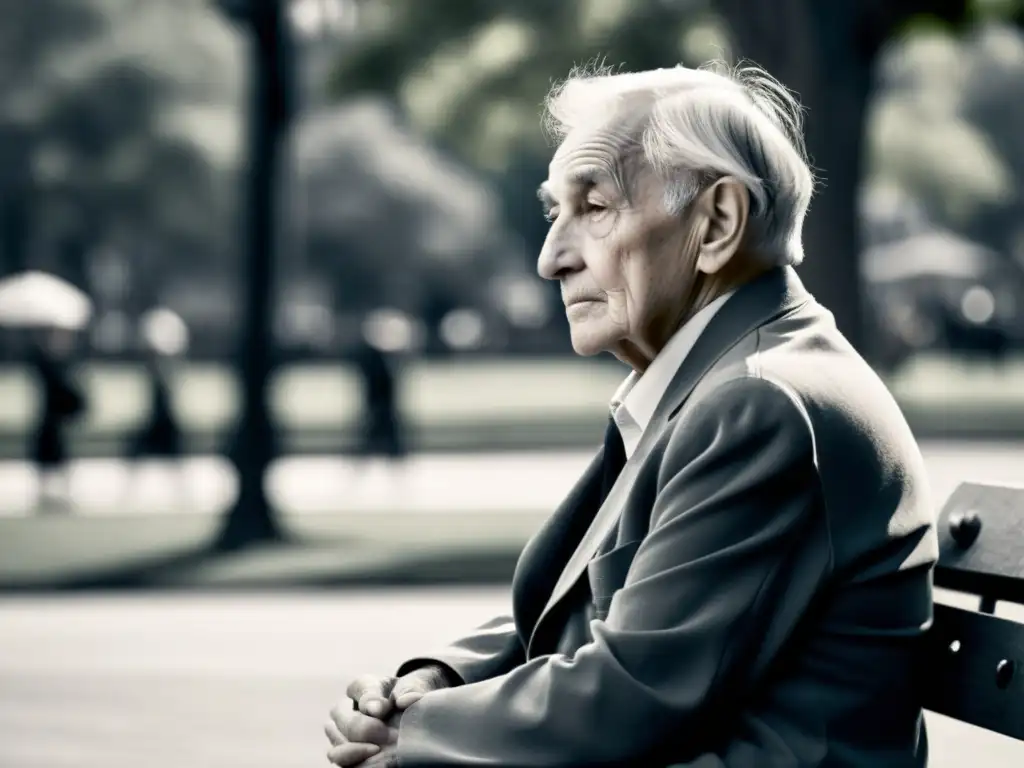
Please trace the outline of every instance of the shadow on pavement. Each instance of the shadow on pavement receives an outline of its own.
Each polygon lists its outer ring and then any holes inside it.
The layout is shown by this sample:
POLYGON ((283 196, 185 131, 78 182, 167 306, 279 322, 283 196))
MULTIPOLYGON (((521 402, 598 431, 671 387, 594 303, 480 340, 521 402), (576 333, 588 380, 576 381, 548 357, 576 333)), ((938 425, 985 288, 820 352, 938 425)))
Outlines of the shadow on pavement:
POLYGON ((87 573, 62 575, 52 579, 27 582, 12 581, 7 583, 0 582, 0 590, 20 592, 134 589, 153 587, 169 575, 192 569, 218 555, 209 546, 198 549, 186 550, 144 561, 130 563, 107 569, 87 573))
POLYGON ((301 588, 354 588, 462 585, 497 585, 510 583, 521 546, 440 548, 419 552, 388 550, 379 543, 355 539, 307 540, 295 538, 287 542, 257 545, 241 551, 225 553, 206 545, 100 567, 69 569, 28 578, 11 574, 0 575, 0 592, 37 594, 51 592, 159 590, 199 590, 234 591, 301 588))

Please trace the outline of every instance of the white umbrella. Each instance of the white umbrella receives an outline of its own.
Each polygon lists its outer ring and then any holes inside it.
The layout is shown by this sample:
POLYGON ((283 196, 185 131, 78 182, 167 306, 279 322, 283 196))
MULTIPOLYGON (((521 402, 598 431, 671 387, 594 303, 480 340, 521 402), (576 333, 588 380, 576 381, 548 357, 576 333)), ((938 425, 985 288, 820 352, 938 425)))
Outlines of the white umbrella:
POLYGON ((65 280, 54 275, 37 271, 28 271, 0 281, 0 325, 27 328, 57 328, 69 330, 79 330, 88 323, 92 313, 92 302, 84 292, 65 280))

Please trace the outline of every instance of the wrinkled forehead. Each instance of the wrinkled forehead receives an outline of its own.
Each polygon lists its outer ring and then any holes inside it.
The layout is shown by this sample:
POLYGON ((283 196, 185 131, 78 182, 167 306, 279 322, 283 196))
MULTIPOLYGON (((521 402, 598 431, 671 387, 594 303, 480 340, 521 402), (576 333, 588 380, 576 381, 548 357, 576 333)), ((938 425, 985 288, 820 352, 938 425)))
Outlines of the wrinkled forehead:
POLYGON ((583 127, 572 130, 557 148, 549 164, 547 186, 555 195, 560 196, 575 187, 594 186, 613 186, 623 197, 628 197, 645 168, 646 164, 637 132, 620 121, 602 123, 595 127, 583 127))
POLYGON ((579 153, 607 155, 609 163, 627 163, 639 147, 641 136, 650 116, 650 105, 634 98, 595 105, 577 116, 576 124, 572 126, 552 157, 551 167, 560 168, 571 163, 579 153))

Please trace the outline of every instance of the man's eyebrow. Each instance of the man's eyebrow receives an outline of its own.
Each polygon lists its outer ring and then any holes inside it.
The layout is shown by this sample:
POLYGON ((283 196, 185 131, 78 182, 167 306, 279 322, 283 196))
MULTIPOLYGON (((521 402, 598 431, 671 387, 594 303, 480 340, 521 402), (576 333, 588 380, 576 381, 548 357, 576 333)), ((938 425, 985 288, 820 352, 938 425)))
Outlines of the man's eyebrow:
POLYGON ((596 167, 584 167, 569 173, 568 178, 569 182, 574 185, 584 187, 592 187, 604 182, 609 182, 614 183, 614 179, 612 175, 603 169, 596 167))
MULTIPOLYGON (((606 182, 619 190, 621 186, 610 172, 598 167, 584 167, 568 173, 567 180, 571 186, 590 188, 606 182)), ((537 197, 544 205, 551 206, 555 204, 556 200, 549 187, 548 182, 543 182, 537 190, 537 197)))

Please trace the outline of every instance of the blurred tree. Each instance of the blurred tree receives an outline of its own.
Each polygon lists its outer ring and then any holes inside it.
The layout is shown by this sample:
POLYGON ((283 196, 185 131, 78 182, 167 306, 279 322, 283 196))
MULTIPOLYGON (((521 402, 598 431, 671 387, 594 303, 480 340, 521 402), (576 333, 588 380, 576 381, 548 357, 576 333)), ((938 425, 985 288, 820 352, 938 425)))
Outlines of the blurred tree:
POLYGON ((142 303, 159 285, 166 269, 221 260, 230 252, 231 236, 227 223, 235 196, 225 193, 236 161, 239 64, 230 35, 200 0, 177 3, 127 3, 120 0, 43 0, 43 4, 10 4, 1 35, 12 34, 11 44, 0 43, 0 137, 0 148, 0 203, 3 207, 0 245, 8 270, 23 268, 33 253, 42 255, 47 265, 83 282, 86 253, 108 243, 124 251, 143 279, 133 286, 133 295, 142 303))
POLYGON ((1014 258, 1024 267, 1024 170, 1024 79, 1024 18, 1017 16, 1017 27, 993 24, 979 30, 971 42, 970 57, 965 68, 966 82, 959 101, 959 114, 980 133, 982 140, 1002 164, 1002 174, 989 174, 987 180, 993 193, 984 199, 985 205, 973 210, 966 232, 972 237, 1014 258), (1003 182, 999 187, 993 182, 1003 182))
POLYGON ((417 315, 443 291, 454 306, 474 306, 485 302, 479 286, 498 273, 523 273, 523 247, 503 220, 500 202, 491 186, 469 169, 447 157, 397 119, 393 106, 379 97, 314 111, 298 127, 297 152, 300 193, 289 200, 297 227, 306 236, 311 268, 322 274, 333 274, 341 261, 344 277, 335 287, 335 304, 348 312, 367 312, 383 304, 417 315))
POLYGON ((66 46, 76 44, 102 27, 102 15, 94 7, 72 0, 40 0, 34 4, 10 3, 4 9, 4 22, 0 27, 0 255, 9 272, 23 268, 26 249, 30 238, 33 183, 32 151, 36 141, 36 126, 47 106, 46 73, 55 55, 66 46))
POLYGON ((686 7, 682 10, 663 0, 522 0, 514 4, 493 0, 384 0, 364 4, 359 34, 340 57, 329 86, 336 98, 350 98, 361 93, 383 93, 395 99, 407 121, 447 151, 490 176, 502 198, 506 222, 526 240, 525 254, 531 261, 548 229, 533 194, 545 174, 550 152, 539 124, 539 104, 553 82, 579 64, 598 59, 624 63, 631 70, 671 65, 682 59, 692 64, 702 61, 702 52, 694 52, 687 32, 695 18, 686 7))
POLYGON ((220 551, 231 551, 286 537, 267 495, 268 471, 277 453, 276 435, 269 408, 268 393, 275 364, 274 343, 274 290, 277 284, 277 253, 282 241, 281 197, 288 191, 286 184, 284 144, 295 112, 294 48, 284 3, 279 0, 217 0, 216 9, 241 26, 249 40, 247 62, 249 66, 245 165, 247 172, 243 182, 245 213, 242 234, 245 258, 244 281, 244 328, 236 360, 243 390, 241 418, 229 452, 238 473, 239 491, 234 506, 227 514, 214 546, 220 551))
POLYGON ((1014 78, 1024 74, 1024 38, 1007 26, 986 25, 965 36, 955 36, 942 29, 927 29, 894 42, 880 57, 877 69, 878 87, 868 124, 868 189, 883 187, 901 190, 923 208, 930 221, 1000 248, 999 239, 989 225, 994 214, 998 219, 1014 196, 1021 163, 1014 160, 1024 149, 1008 135, 1021 127, 1020 118, 1014 118, 1013 102, 1014 78))
POLYGON ((805 227, 805 244, 809 257, 800 272, 811 289, 835 314, 837 323, 853 344, 863 350, 869 329, 865 328, 862 293, 851 287, 860 286, 858 196, 865 165, 865 129, 877 58, 885 43, 923 13, 945 23, 960 24, 968 19, 968 0, 778 0, 773 3, 751 3, 746 0, 715 0, 715 5, 726 18, 735 44, 734 53, 762 65, 799 95, 806 110, 806 133, 808 150, 823 182, 805 227))
POLYGON ((714 0, 730 24, 738 54, 759 62, 799 94, 807 110, 807 147, 824 180, 804 233, 811 257, 802 271, 815 293, 836 313, 838 325, 860 346, 871 336, 861 317, 862 299, 847 288, 859 284, 857 193, 866 176, 879 183, 892 183, 912 193, 939 220, 1003 251, 1015 233, 993 224, 992 213, 1004 222, 1019 220, 1019 208, 1010 216, 1000 215, 1017 202, 1024 158, 1019 138, 1024 122, 1021 85, 1024 66, 1020 41, 990 30, 970 45, 949 33, 999 18, 1024 25, 1024 4, 1019 0, 781 0, 773 4, 726 0, 714 0), (869 99, 883 86, 882 96, 869 112, 869 99))

